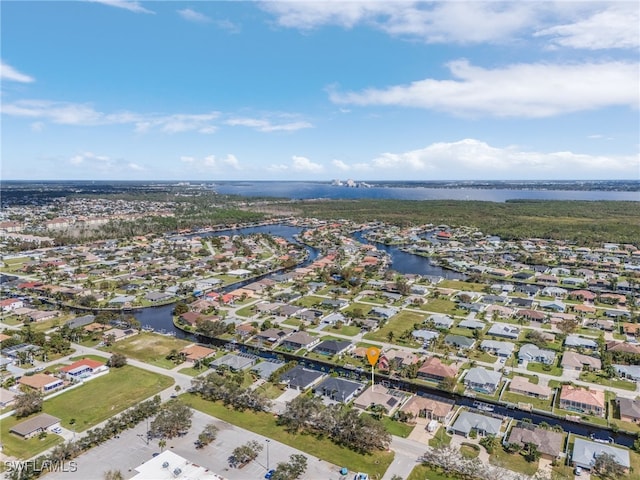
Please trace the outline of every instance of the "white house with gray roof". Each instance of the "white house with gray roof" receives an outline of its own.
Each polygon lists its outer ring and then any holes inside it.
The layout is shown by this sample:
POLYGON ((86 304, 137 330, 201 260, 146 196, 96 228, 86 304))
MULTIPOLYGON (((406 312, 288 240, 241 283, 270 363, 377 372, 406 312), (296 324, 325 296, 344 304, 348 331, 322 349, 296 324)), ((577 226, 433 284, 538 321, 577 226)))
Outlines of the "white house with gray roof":
POLYGON ((597 442, 591 441, 576 437, 575 440, 571 460, 573 466, 578 466, 582 468, 590 470, 594 466, 597 459, 600 455, 605 454, 612 456, 614 461, 620 465, 628 471, 630 467, 630 460, 629 451, 625 449, 597 442))
POLYGON ((556 354, 554 351, 543 349, 541 349, 537 346, 533 344, 524 344, 520 349, 518 356, 519 361, 522 361, 542 363, 547 365, 551 365, 555 362, 556 358, 556 354))
POLYGON ((488 352, 500 357, 506 358, 510 357, 515 349, 515 344, 510 342, 506 342, 491 340, 483 340, 480 345, 480 347, 483 351, 488 352))
POLYGON ((568 335, 565 340, 564 345, 568 347, 577 348, 579 347, 587 349, 596 350, 598 349, 598 344, 594 340, 576 335, 568 335))
POLYGON ((493 394, 497 389, 500 383, 502 376, 503 375, 499 372, 488 370, 482 367, 471 367, 465 376, 463 382, 467 388, 484 393, 493 394))
POLYGON ((510 324, 498 323, 494 323, 491 327, 485 334, 513 339, 517 339, 520 333, 520 328, 510 324))

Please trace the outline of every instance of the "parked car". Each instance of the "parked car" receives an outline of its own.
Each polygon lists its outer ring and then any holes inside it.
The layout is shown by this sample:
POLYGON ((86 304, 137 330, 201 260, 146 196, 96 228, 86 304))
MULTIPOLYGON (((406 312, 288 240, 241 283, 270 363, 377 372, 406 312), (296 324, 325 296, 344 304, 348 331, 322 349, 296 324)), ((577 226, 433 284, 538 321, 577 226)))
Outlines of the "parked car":
POLYGON ((574 470, 575 477, 576 476, 581 476, 582 472, 582 468, 578 466, 576 466, 574 470))

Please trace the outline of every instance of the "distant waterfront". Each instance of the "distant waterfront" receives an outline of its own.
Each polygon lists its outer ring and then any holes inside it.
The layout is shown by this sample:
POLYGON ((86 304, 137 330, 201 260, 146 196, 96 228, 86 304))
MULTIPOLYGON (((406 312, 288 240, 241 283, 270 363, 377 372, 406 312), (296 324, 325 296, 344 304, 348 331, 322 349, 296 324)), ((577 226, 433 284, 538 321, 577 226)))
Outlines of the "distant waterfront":
POLYGON ((415 186, 393 186, 388 184, 384 186, 358 187, 335 186, 328 183, 314 182, 221 182, 214 185, 214 190, 219 193, 252 197, 275 197, 297 199, 361 199, 438 200, 458 200, 504 202, 510 200, 572 200, 595 201, 640 201, 640 191, 589 190, 543 189, 532 184, 530 188, 514 189, 492 188, 468 188, 462 187, 450 188, 415 186))

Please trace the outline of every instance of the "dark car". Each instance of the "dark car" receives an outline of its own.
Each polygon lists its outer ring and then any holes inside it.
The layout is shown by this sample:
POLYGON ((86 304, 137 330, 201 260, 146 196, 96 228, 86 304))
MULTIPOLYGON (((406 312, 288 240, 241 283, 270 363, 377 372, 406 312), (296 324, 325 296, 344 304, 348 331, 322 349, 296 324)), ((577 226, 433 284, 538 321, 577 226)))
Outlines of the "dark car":
POLYGON ((265 474, 264 478, 267 479, 271 479, 276 470, 272 469, 265 474))

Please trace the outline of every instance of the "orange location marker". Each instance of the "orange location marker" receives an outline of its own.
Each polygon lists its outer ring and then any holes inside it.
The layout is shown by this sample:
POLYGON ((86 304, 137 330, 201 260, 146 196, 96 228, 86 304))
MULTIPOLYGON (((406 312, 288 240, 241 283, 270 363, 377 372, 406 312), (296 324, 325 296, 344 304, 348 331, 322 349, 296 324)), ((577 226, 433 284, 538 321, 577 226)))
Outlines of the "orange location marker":
POLYGON ((368 360, 372 367, 377 363, 379 356, 381 352, 379 348, 375 347, 369 347, 366 352, 368 360))

